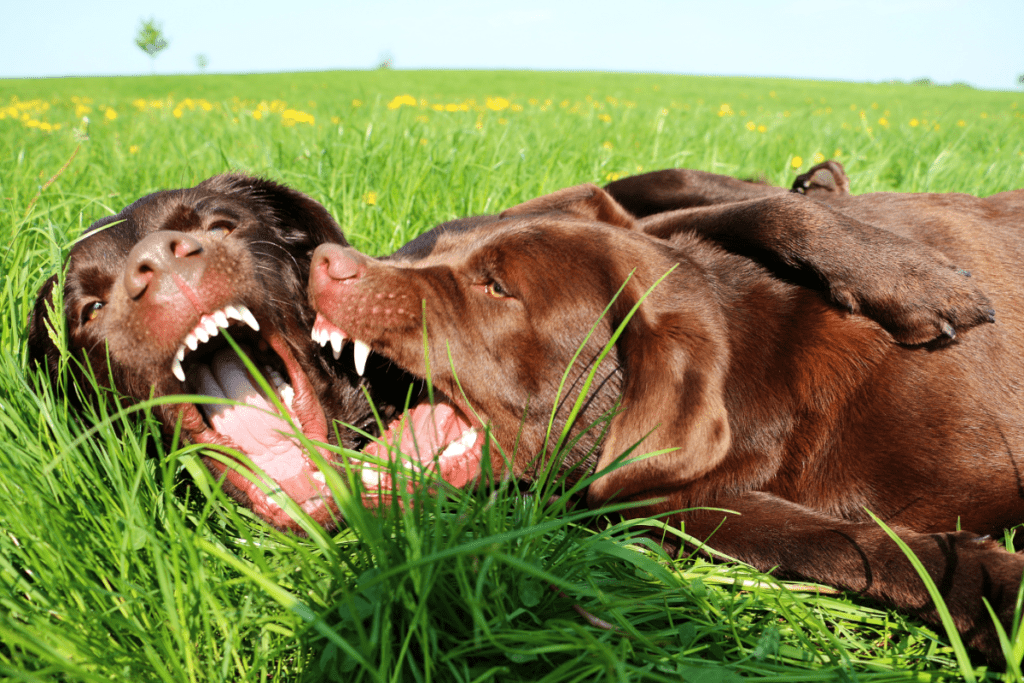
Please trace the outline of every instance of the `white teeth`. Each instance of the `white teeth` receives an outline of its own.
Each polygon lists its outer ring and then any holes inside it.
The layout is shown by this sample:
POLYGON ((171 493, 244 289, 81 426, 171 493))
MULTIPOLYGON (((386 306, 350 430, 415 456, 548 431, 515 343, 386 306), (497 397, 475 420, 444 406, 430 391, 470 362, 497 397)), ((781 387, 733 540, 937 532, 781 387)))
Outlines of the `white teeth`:
POLYGON ((179 363, 184 360, 185 352, 185 347, 183 343, 179 348, 176 355, 176 359, 179 363))
POLYGON ((172 373, 179 381, 184 382, 186 378, 183 370, 181 364, 181 360, 176 357, 172 364, 172 373))
POLYGON ((198 325, 192 333, 198 338, 198 342, 205 343, 209 340, 210 336, 206 329, 202 325, 198 325))
POLYGON ((463 455, 472 447, 476 440, 477 432, 475 428, 470 428, 461 434, 459 439, 447 446, 442 453, 440 457, 455 457, 463 455))
POLYGON ((233 319, 241 321, 242 317, 238 309, 234 306, 228 306, 223 309, 226 318, 233 319))
POLYGON ((258 323, 254 316, 248 308, 244 306, 242 306, 238 309, 241 315, 241 320, 254 330, 258 332, 260 328, 258 323))
POLYGON ((185 338, 184 342, 187 347, 192 351, 196 350, 198 344, 198 340, 194 334, 190 333, 185 338))
POLYGON ((221 328, 227 328, 229 324, 226 312, 222 310, 223 311, 218 311, 213 314, 212 317, 216 325, 221 328))
POLYGON ((284 384, 280 387, 279 392, 280 398, 287 408, 291 409, 294 400, 295 394, 293 387, 288 384, 284 384))
POLYGON ((207 317, 200 323, 211 338, 218 335, 220 328, 212 317, 207 317))
POLYGON ((364 342, 357 340, 353 340, 354 344, 353 354, 356 372, 359 376, 363 376, 367 359, 370 352, 369 346, 364 342))
POLYGON ((364 465, 361 471, 361 478, 365 488, 372 489, 380 488, 381 477, 379 471, 373 467, 364 465))
POLYGON ((329 340, 332 347, 333 356, 335 360, 339 359, 345 337, 340 331, 335 330, 329 333, 329 340))

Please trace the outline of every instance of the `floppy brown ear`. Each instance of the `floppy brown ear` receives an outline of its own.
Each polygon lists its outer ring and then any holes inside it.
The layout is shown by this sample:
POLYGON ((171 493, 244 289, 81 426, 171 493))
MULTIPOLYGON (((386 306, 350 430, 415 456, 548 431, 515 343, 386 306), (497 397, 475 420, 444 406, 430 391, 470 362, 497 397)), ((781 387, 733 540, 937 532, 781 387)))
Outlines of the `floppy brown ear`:
MULTIPOLYGON (((724 386, 729 358, 722 314, 702 278, 687 272, 683 263, 645 298, 619 338, 616 349, 624 374, 621 409, 613 418, 595 470, 599 473, 629 451, 626 464, 608 472, 589 486, 588 500, 595 505, 612 499, 634 499, 658 495, 705 475, 724 459, 730 446, 730 430, 724 398, 724 386)), ((637 288, 631 282, 616 305, 631 306, 645 291, 638 276, 637 288)))
POLYGON ((54 309, 53 293, 59 279, 55 274, 45 281, 38 292, 35 305, 28 321, 28 346, 29 368, 31 369, 38 365, 44 368, 53 383, 57 381, 60 353, 52 335, 63 329, 63 324, 52 322, 51 315, 61 316, 64 312, 54 309))
POLYGON ((499 215, 503 218, 514 216, 532 215, 556 212, 566 213, 592 220, 598 221, 632 230, 636 219, 613 198, 609 193, 593 184, 582 184, 557 191, 528 201, 506 210, 499 215))

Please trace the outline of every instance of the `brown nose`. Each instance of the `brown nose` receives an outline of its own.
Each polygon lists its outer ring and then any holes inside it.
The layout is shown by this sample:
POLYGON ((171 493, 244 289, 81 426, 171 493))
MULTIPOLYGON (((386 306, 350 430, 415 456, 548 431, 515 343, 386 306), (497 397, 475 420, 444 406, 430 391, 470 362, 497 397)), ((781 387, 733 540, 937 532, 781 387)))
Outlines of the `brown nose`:
POLYGON ((131 299, 138 299, 156 282, 171 274, 176 274, 185 278, 186 283, 194 279, 199 261, 203 260, 202 245, 193 237, 186 233, 175 231, 157 231, 148 235, 136 244, 129 254, 124 273, 124 285, 131 299))
POLYGON ((353 248, 334 244, 322 244, 316 248, 313 255, 312 268, 315 272, 322 270, 334 280, 345 280, 357 277, 361 274, 366 258, 359 252, 353 248))

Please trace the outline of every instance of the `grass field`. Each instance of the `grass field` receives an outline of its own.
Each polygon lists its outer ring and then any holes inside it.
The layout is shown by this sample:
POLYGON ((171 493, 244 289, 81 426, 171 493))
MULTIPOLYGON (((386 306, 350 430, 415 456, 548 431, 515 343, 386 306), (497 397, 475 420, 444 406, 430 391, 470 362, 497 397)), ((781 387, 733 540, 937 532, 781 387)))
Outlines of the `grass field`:
POLYGON ((542 505, 551 484, 431 498, 381 516, 342 500, 349 526, 335 535, 301 539, 268 530, 214 491, 192 448, 170 448, 145 416, 73 415, 25 369, 24 326, 39 284, 58 269, 71 241, 91 222, 156 189, 188 186, 219 172, 235 170, 268 176, 310 194, 335 214, 354 246, 373 254, 386 253, 441 220, 499 209, 561 187, 678 165, 783 184, 824 157, 846 165, 855 191, 959 191, 985 195, 1024 185, 1024 94, 964 88, 611 74, 452 72, 341 72, 300 74, 0 81, 0 255, 4 277, 0 297, 0 676, 19 681, 281 681, 332 679, 351 681, 730 681, 750 677, 776 681, 997 679, 997 675, 959 659, 946 635, 852 597, 775 583, 750 569, 692 558, 674 561, 630 539, 635 527, 589 532, 585 518, 542 505), (610 630, 588 622, 575 606, 615 626, 610 630))

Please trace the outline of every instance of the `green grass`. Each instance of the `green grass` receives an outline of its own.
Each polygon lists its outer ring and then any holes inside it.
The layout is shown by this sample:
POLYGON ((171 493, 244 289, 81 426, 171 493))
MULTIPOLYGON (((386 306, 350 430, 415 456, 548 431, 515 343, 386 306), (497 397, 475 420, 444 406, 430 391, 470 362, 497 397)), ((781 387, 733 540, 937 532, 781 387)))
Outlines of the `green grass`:
POLYGON ((370 514, 348 499, 341 501, 350 525, 335 535, 301 539, 268 530, 211 488, 194 449, 168 446, 144 414, 76 416, 26 372, 25 323, 39 284, 58 269, 70 242, 91 222, 156 189, 187 186, 227 169, 266 175, 311 194, 338 218, 353 244, 370 253, 386 253, 441 220, 499 209, 561 187, 680 165, 785 184, 821 156, 844 162, 856 191, 960 191, 983 195, 1016 188, 1024 174, 1024 95, 957 88, 638 75, 441 72, 367 72, 228 76, 0 81, 0 256, 5 274, 0 297, 0 676, 27 681, 241 681, 342 679, 356 681, 677 680, 958 680, 964 675, 946 635, 855 598, 774 582, 748 569, 689 557, 675 562, 635 538, 635 525, 593 531, 586 516, 547 502, 551 484, 416 498, 386 514, 370 514), (576 607, 615 627, 593 626, 576 607), (416 104, 389 108, 403 94, 416 104))

